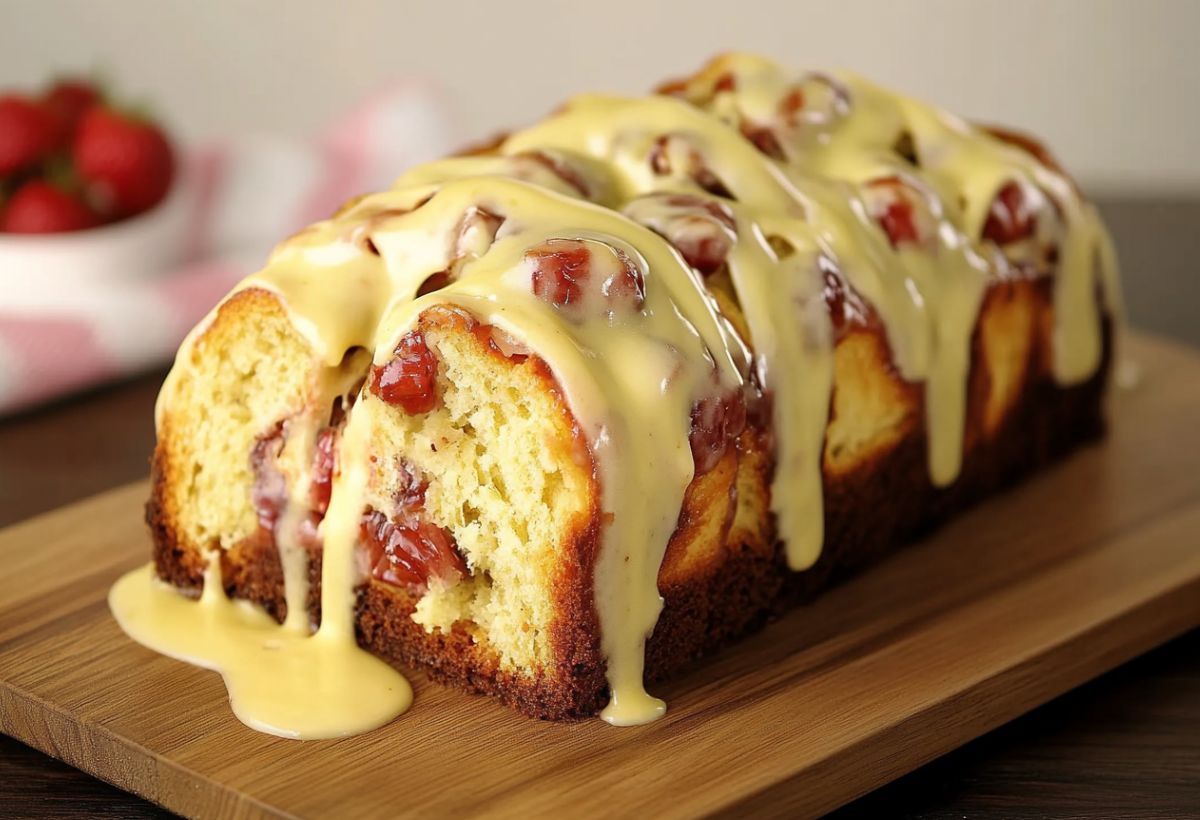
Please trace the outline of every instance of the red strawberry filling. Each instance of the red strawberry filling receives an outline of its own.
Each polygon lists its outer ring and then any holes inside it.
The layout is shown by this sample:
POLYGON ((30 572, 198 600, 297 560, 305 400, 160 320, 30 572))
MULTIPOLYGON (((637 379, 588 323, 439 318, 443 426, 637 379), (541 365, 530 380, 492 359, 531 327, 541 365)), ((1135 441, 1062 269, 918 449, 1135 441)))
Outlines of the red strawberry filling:
MULTIPOLYGON (((445 584, 453 584, 468 574, 468 569, 451 536, 446 530, 422 519, 427 484, 404 461, 399 465, 400 485, 396 494, 397 513, 390 517, 377 509, 367 508, 360 521, 360 535, 372 576, 387 583, 422 591, 428 587, 430 579, 436 578, 445 584)), ((276 464, 286 440, 282 421, 258 438, 249 458, 255 479, 251 495, 260 527, 274 534, 288 502, 286 479, 276 464)), ((310 494, 312 508, 300 525, 300 537, 304 543, 318 544, 317 527, 327 511, 331 495, 338 427, 326 427, 318 433, 313 455, 313 473, 310 494)))
POLYGON ((771 128, 746 121, 741 124, 740 129, 743 135, 758 148, 760 152, 773 159, 783 161, 786 157, 781 143, 771 128))
POLYGON ((423 508, 428 487, 428 482, 420 478, 407 461, 401 459, 398 465, 399 481, 399 486, 395 495, 396 502, 400 510, 409 513, 413 513, 423 508))
POLYGON ((386 403, 400 407, 409 415, 429 412, 436 407, 438 399, 435 379, 437 368, 436 358, 426 344, 423 334, 419 331, 411 331, 403 336, 396 348, 392 359, 382 366, 377 366, 372 369, 371 390, 386 403))
POLYGON ((651 149, 648 159, 652 171, 658 176, 669 176, 676 172, 675 162, 683 158, 683 167, 677 170, 693 180, 697 186, 711 194, 731 199, 735 198, 724 183, 707 165, 700 151, 683 136, 669 134, 658 138, 651 149))
POLYGON ((313 456, 310 496, 312 509, 318 520, 322 519, 327 511, 332 491, 332 480, 335 462, 335 454, 338 432, 334 427, 321 429, 317 436, 313 456))
POLYGON ((531 284, 534 294, 575 318, 604 314, 631 313, 641 309, 644 302, 644 278, 633 262, 619 250, 599 242, 563 239, 551 239, 529 250, 524 257, 532 267, 531 284))
POLYGON ((899 198, 888 204, 883 213, 878 216, 879 222, 887 234, 892 245, 896 247, 905 242, 916 243, 919 238, 913 219, 913 208, 912 203, 905 199, 899 198))
POLYGON ((423 296, 441 289, 447 287, 453 280, 447 271, 440 271, 432 274, 426 278, 418 288, 416 295, 418 297, 423 296))
POLYGON ((428 483, 420 478, 408 463, 401 460, 398 466, 399 484, 395 497, 397 512, 391 516, 371 507, 363 514, 360 524, 360 534, 372 576, 387 583, 412 589, 419 592, 427 588, 431 579, 437 579, 447 585, 455 583, 470 573, 450 533, 422 518, 428 483))
POLYGON ((533 292, 541 298, 559 307, 565 307, 582 301, 583 284, 590 275, 590 252, 583 242, 564 240, 552 241, 527 253, 527 258, 532 260, 535 266, 532 275, 533 292))
POLYGON ((1014 181, 1010 181, 1001 188, 991 205, 982 233, 983 238, 988 239, 1001 246, 1014 243, 1032 236, 1036 227, 1034 210, 1029 204, 1021 186, 1014 181))
POLYGON ((830 320, 836 336, 840 336, 849 325, 862 325, 867 323, 871 311, 853 289, 835 262, 829 257, 823 254, 818 257, 817 263, 823 278, 823 297, 828 308, 830 320))
POLYGON ((431 579, 438 579, 446 585, 455 583, 468 574, 468 569, 451 536, 444 529, 425 521, 401 517, 389 518, 385 513, 369 508, 360 521, 360 535, 366 548, 372 576, 387 583, 420 591, 427 589, 431 579))
MULTIPOLYGON (((284 423, 280 422, 256 440, 250 455, 251 468, 255 477, 251 492, 251 499, 260 527, 273 535, 289 503, 289 496, 286 478, 277 465, 286 440, 284 423)), ((336 420, 333 426, 321 429, 316 436, 311 465, 311 480, 309 492, 309 511, 298 523, 300 540, 310 545, 319 545, 318 528, 327 511, 331 496, 340 424, 336 420)))
POLYGON ((689 441, 693 457, 696 476, 712 470, 725 455, 729 448, 734 446, 746 423, 746 406, 744 393, 739 391, 722 396, 716 395, 703 398, 693 406, 689 441))
POLYGON ((918 221, 916 193, 898 177, 890 176, 873 180, 868 183, 865 191, 869 209, 872 216, 887 235, 893 249, 905 244, 918 244, 924 240, 918 221))
POLYGON ((702 220, 692 219, 679 226, 677 232, 671 241, 688 263, 702 274, 707 275, 714 273, 723 265, 732 246, 732 242, 726 233, 711 227, 702 220))
POLYGON ((471 331, 480 342, 494 352, 518 364, 525 362, 530 354, 529 349, 519 342, 509 334, 498 328, 487 324, 477 323, 472 326, 471 331))
POLYGON ((850 107, 849 91, 831 77, 819 74, 811 74, 790 89, 778 100, 774 117, 762 123, 743 119, 739 126, 741 133, 764 154, 777 160, 784 160, 786 156, 783 146, 783 139, 791 140, 806 126, 831 123, 850 107))
POLYGON ((287 504, 288 497, 285 477, 278 469, 277 460, 282 451, 284 443, 283 423, 281 421, 257 439, 251 450, 250 461, 255 480, 251 492, 251 498, 260 527, 272 533, 287 504))
MULTIPOLYGON (((405 461, 398 464, 399 484, 395 497, 396 513, 391 516, 370 507, 360 518, 360 538, 372 576, 388 583, 422 591, 434 577, 446 584, 453 584, 469 573, 467 566, 448 531, 424 519, 423 510, 428 484, 405 461)), ((251 468, 255 478, 251 493, 252 501, 260 527, 274 536, 289 501, 286 479, 277 464, 286 440, 285 422, 279 422, 257 439, 250 453, 251 468)), ((309 511, 299 523, 300 543, 319 547, 318 528, 328 509, 336 463, 337 443, 343 419, 336 409, 331 425, 318 431, 313 452, 309 511)))
POLYGON ((797 115, 804 109, 805 105, 806 99, 803 89, 798 86, 790 90, 781 100, 779 104, 779 112, 784 121, 794 125, 797 119, 797 115))
POLYGON ((464 214, 458 226, 453 258, 451 262, 451 270, 456 270, 463 264, 483 255, 494 242, 504 218, 480 207, 470 207, 464 214))
POLYGON ((636 201, 627 209, 626 214, 662 236, 676 248, 687 262, 703 275, 709 275, 717 271, 725 262, 736 240, 736 223, 731 212, 718 200, 684 194, 653 194, 636 201), (642 204, 658 206, 655 210, 643 213, 642 204))

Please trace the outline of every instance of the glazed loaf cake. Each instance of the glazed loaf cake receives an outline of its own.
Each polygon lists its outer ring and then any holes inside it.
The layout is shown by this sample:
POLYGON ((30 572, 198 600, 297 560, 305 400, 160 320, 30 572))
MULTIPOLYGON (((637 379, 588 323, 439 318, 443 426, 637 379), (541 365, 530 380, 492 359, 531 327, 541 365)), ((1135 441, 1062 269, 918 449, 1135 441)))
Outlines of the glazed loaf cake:
POLYGON ((333 600, 323 547, 334 538, 353 544, 352 606, 358 643, 400 666, 423 666, 450 683, 496 696, 529 715, 555 719, 597 714, 619 724, 647 720, 663 708, 643 687, 869 563, 955 511, 1104 432, 1102 406, 1120 300, 1112 248, 1094 210, 1038 144, 1012 133, 981 129, 849 75, 791 74, 760 58, 730 54, 647 98, 581 97, 540 124, 463 155, 416 168, 387 192, 366 196, 280 245, 264 270, 240 285, 186 341, 160 397, 149 520, 158 575, 180 588, 199 589, 213 550, 226 594, 259 603, 280 622, 316 625, 333 600))

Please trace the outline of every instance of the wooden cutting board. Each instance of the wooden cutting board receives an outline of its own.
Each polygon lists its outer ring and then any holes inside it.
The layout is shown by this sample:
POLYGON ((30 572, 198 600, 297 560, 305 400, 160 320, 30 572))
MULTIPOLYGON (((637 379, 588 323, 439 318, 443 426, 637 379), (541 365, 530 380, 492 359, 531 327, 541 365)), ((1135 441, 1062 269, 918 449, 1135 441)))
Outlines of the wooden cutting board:
POLYGON ((1144 373, 1140 387, 1115 396, 1113 437, 952 522, 929 538, 657 691, 671 706, 666 718, 649 726, 618 730, 596 720, 560 725, 527 720, 486 699, 449 691, 414 673, 415 708, 387 727, 349 740, 300 743, 254 733, 232 717, 218 676, 151 653, 126 639, 107 613, 107 588, 122 573, 147 559, 150 546, 140 518, 146 485, 131 485, 5 530, 0 545, 0 730, 69 763, 185 815, 302 816, 608 814, 811 814, 829 810, 922 764, 1169 638, 1200 625, 1200 354, 1142 337, 1129 345, 1144 373))

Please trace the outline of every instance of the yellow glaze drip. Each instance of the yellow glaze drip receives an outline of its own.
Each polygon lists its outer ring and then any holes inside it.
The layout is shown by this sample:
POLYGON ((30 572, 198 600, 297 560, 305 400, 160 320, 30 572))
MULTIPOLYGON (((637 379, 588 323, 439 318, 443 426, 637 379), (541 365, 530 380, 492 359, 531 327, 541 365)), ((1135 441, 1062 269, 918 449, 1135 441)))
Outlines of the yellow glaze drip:
MULTIPOLYGON (((835 328, 825 301, 826 276, 835 270, 881 324, 902 377, 924 385, 930 480, 940 487, 954 483, 961 467, 971 337, 989 280, 1017 275, 1046 241, 1059 249, 1054 274, 1054 373, 1066 385, 1094 374, 1102 355, 1099 292, 1112 319, 1121 319, 1115 255, 1097 215, 1066 179, 1021 150, 951 116, 847 74, 794 76, 757 57, 728 54, 667 96, 633 99, 584 95, 545 122, 507 138, 492 154, 448 159, 413 169, 389 192, 369 196, 279 246, 265 269, 240 285, 275 291, 314 350, 320 410, 347 388, 336 367, 355 346, 367 349, 383 364, 423 310, 440 303, 456 306, 511 335, 547 362, 595 455, 605 520, 595 577, 595 599, 612 698, 603 718, 620 726, 653 720, 666 708, 643 687, 644 648, 662 607, 656 578, 694 470, 688 439, 695 403, 745 388, 749 375, 771 398, 775 460, 772 503, 791 568, 801 571, 818 560, 823 540, 822 457, 833 379, 835 328), (529 249, 554 239, 583 240, 601 268, 631 260, 645 280, 645 303, 631 313, 598 308, 570 317, 532 293, 529 249), (660 235, 669 236, 676 193, 710 203, 729 215, 727 274, 747 327, 751 352, 720 313, 702 278, 660 235), (1023 244, 1002 248, 980 238, 996 195, 1008 184, 1017 184, 1037 209, 1036 234, 1023 244), (920 241, 893 244, 876 219, 892 183, 916 195, 920 241), (492 242, 462 234, 464 215, 482 210, 503 220, 492 242), (430 295, 415 296, 427 276, 453 269, 455 281, 430 295)), ((366 486, 369 435, 381 402, 364 390, 348 416, 323 537, 322 624, 311 638, 304 622, 307 566, 298 539, 309 487, 307 474, 291 482, 289 506, 276 532, 284 562, 289 616, 284 626, 222 596, 217 561, 211 562, 201 603, 190 602, 138 571, 119 581, 109 600, 122 626, 143 644, 224 672, 237 715, 255 727, 298 736, 328 736, 375 726, 407 706, 407 684, 354 645, 354 589, 364 579, 354 553, 366 486), (315 699, 310 664, 324 683, 315 699)), ((290 418, 288 431, 309 448, 322 418, 316 412, 290 418)))
POLYGON ((154 651, 222 673, 236 717, 258 731, 298 739, 332 738, 364 732, 385 724, 409 707, 412 695, 408 682, 387 664, 356 647, 351 631, 349 639, 315 635, 278 625, 268 614, 248 603, 228 600, 221 585, 219 557, 214 552, 210 557, 201 600, 194 601, 155 577, 153 565, 146 565, 123 576, 111 589, 108 603, 118 623, 130 637, 154 651))

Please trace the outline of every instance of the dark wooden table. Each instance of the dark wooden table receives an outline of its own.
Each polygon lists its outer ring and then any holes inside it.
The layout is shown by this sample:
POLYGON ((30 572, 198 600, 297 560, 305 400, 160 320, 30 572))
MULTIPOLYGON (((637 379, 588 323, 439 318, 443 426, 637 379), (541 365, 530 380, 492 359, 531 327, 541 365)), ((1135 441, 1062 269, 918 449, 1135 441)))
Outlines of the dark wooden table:
MULTIPOLYGON (((1200 817, 1200 632, 1194 632, 1110 673, 839 811, 837 817, 975 818, 1114 817, 1173 818, 1200 817)), ((0 527, 145 475, 153 441, 152 410, 161 372, 87 394, 0 423, 0 527)), ((1123 257, 1128 308, 1134 323, 1200 345, 1200 200, 1122 200, 1102 203, 1123 257)), ((5 817, 153 817, 165 814, 161 809, 94 779, 4 736, 0 736, 0 816, 5 817)))

